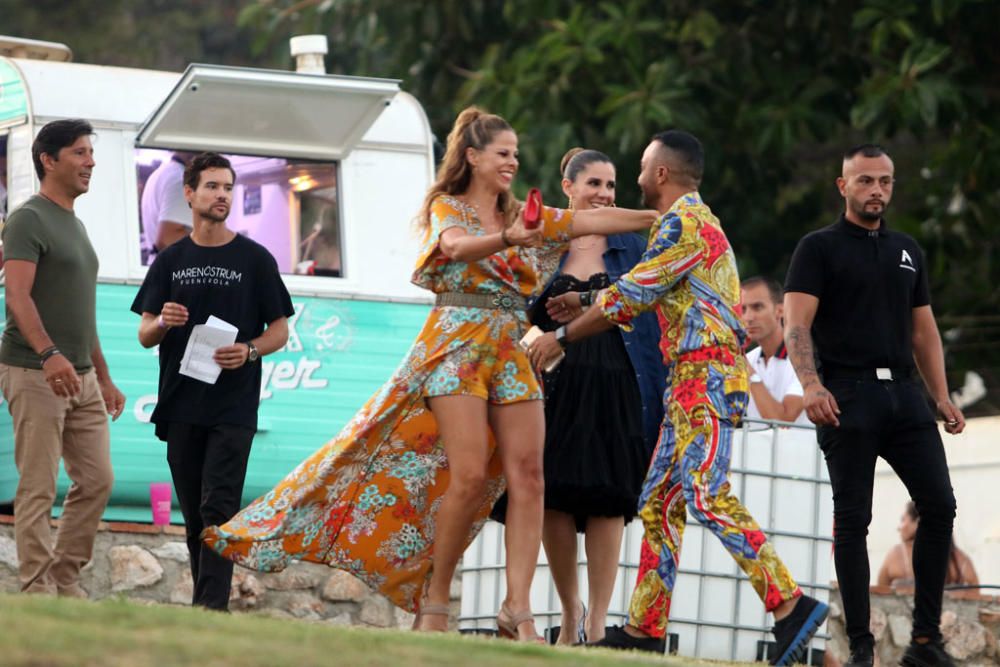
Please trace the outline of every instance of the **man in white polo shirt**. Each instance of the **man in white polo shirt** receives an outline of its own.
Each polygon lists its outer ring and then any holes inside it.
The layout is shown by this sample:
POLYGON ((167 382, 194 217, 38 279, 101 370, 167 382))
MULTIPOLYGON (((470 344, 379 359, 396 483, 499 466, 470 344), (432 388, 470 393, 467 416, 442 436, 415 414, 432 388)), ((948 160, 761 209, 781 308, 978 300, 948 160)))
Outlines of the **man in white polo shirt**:
POLYGON ((185 197, 183 179, 186 164, 195 154, 187 152, 175 151, 170 154, 170 158, 162 161, 147 179, 141 198, 141 220, 150 264, 153 255, 190 234, 192 230, 192 213, 185 197))
POLYGON ((749 337, 758 346, 746 354, 751 369, 750 388, 750 398, 745 418, 752 420, 775 420, 806 425, 811 425, 803 410, 803 391, 792 365, 788 359, 783 339, 782 305, 783 293, 781 286, 775 281, 761 277, 753 277, 741 282, 742 321, 749 337))

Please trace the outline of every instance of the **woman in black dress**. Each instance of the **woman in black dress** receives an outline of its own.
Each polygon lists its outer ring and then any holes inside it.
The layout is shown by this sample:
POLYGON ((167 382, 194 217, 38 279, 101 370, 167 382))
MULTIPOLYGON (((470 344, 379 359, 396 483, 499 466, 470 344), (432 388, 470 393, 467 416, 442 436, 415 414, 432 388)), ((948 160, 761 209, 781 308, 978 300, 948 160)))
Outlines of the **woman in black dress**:
MULTIPOLYGON (((655 444, 662 413, 664 373, 658 347, 660 331, 654 315, 640 316, 633 331, 626 333, 617 328, 568 346, 565 359, 553 372, 544 374, 546 435, 544 455, 545 501, 543 544, 562 607, 560 645, 599 640, 604 636, 607 612, 615 582, 625 524, 635 516, 639 491, 655 444), (584 532, 589 596, 586 609, 580 597, 577 573, 577 532, 584 532)), ((559 326, 546 314, 546 300, 569 291, 588 292, 604 289, 638 263, 647 241, 635 233, 607 236, 585 236, 573 239, 559 271, 531 309, 532 322, 548 332, 559 326)), ((615 205, 615 169, 609 158, 599 151, 578 149, 569 150, 561 164, 563 190, 569 199, 569 209, 585 209, 615 205)), ((503 498, 493 517, 503 516, 503 498)))

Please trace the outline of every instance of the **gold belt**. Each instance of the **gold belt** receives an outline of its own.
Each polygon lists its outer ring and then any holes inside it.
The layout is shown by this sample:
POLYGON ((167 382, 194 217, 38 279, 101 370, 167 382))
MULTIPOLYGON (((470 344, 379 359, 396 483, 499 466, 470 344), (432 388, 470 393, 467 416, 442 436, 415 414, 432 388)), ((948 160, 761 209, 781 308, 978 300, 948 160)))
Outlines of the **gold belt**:
POLYGON ((447 292, 436 294, 435 305, 439 307, 444 306, 495 309, 510 311, 518 310, 522 311, 526 309, 526 301, 522 296, 511 294, 483 294, 447 292))

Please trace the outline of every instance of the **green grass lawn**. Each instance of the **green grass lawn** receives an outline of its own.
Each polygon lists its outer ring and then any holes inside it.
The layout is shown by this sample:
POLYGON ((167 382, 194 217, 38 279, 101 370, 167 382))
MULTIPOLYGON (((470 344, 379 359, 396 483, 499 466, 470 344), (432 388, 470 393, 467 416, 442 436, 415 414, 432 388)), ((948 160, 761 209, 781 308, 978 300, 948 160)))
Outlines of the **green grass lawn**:
POLYGON ((232 667, 304 667, 309 666, 342 667, 547 667, 568 666, 595 667, 655 665, 674 667, 685 665, 721 666, 725 663, 607 651, 519 645, 509 641, 448 635, 429 635, 395 631, 334 627, 321 623, 275 619, 241 614, 227 615, 180 607, 139 605, 118 599, 96 602, 0 594, 0 665, 34 667, 86 666, 115 667, 167 667, 177 665, 232 667))

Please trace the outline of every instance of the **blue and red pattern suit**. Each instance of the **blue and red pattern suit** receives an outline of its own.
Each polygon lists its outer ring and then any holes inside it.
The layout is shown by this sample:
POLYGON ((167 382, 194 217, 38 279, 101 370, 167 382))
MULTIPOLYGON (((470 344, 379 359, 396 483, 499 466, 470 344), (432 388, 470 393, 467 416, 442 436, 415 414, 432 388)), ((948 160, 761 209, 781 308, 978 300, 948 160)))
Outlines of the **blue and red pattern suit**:
POLYGON ((728 479, 733 433, 742 418, 748 399, 748 368, 742 352, 747 337, 740 323, 739 301, 740 285, 734 254, 721 225, 696 191, 680 197, 652 228, 648 247, 640 263, 601 294, 597 304, 607 320, 626 329, 637 314, 655 309, 662 331, 660 347, 667 370, 664 423, 638 503, 645 530, 638 575, 630 606, 630 624, 657 638, 665 636, 671 597, 676 580, 687 512, 714 533, 741 567, 769 611, 802 593, 753 517, 731 491, 728 479))

